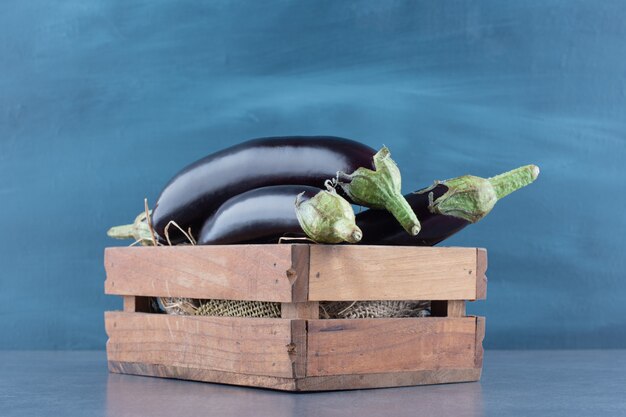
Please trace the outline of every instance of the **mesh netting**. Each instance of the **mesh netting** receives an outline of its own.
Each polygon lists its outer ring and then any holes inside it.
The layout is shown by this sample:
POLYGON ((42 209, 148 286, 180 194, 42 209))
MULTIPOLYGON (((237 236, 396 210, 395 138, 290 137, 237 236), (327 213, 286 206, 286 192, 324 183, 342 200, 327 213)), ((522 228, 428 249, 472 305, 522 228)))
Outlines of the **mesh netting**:
POLYGON ((254 317, 279 318, 281 315, 280 303, 272 302, 246 301, 220 300, 203 300, 202 303, 195 313, 196 315, 209 316, 238 317, 254 317))
MULTIPOLYGON (((225 300, 198 300, 187 298, 159 298, 159 305, 164 312, 175 315, 190 315, 236 317, 246 317, 277 318, 281 317, 280 303, 272 302, 225 300)), ((389 318, 416 317, 425 317, 430 315, 430 301, 357 301, 355 302, 320 302, 320 318, 327 319, 389 318)))
POLYGON ((430 301, 357 301, 355 302, 326 302, 320 303, 320 318, 331 319, 337 318, 342 319, 377 318, 425 317, 430 315, 430 301))

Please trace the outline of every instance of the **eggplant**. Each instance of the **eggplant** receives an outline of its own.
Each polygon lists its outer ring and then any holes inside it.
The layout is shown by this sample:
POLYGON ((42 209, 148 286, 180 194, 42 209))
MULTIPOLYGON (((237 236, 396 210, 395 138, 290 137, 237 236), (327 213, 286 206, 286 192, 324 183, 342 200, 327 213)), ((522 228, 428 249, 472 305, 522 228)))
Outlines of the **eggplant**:
POLYGON ((263 187, 251 190, 230 198, 206 220, 199 234, 198 244, 203 245, 213 244, 254 243, 277 243, 281 237, 308 237, 318 243, 337 243, 345 241, 355 243, 361 239, 362 233, 355 224, 355 217, 351 205, 336 193, 334 189, 322 190, 314 187, 298 185, 284 185, 263 187))
POLYGON ((422 192, 428 189, 437 199, 449 190, 444 184, 439 184, 434 187, 406 194, 405 198, 419 219, 422 227, 420 233, 416 236, 410 236, 400 227, 395 219, 387 211, 372 209, 366 210, 356 215, 357 226, 362 230, 364 235, 360 243, 372 245, 433 246, 450 236, 456 233, 471 223, 464 219, 452 216, 434 214, 428 209, 429 201, 428 194, 422 192))
POLYGON ((420 220, 422 227, 417 237, 406 234, 389 213, 381 210, 366 210, 356 215, 357 225, 363 233, 361 244, 415 246, 433 246, 453 235, 469 225, 477 222, 488 214, 499 200, 509 194, 533 182, 539 174, 539 168, 535 165, 527 165, 488 179, 468 175, 444 181, 437 181, 430 187, 405 195, 406 200, 420 220))
MULTIPOLYGON (((399 175, 391 175, 386 172, 397 168, 389 156, 389 151, 385 148, 378 152, 368 146, 349 139, 327 136, 295 137, 262 138, 248 141, 212 154, 184 168, 163 189, 153 209, 151 219, 158 238, 163 241, 166 226, 172 222, 186 231, 190 230, 193 237, 197 236, 204 221, 230 198, 256 188, 275 185, 304 185, 322 188, 327 180, 342 174, 341 188, 352 200, 368 206, 370 197, 374 194, 378 198, 371 206, 391 209, 407 231, 415 236, 419 230, 419 222, 399 191, 399 175), (351 190, 349 175, 359 170, 359 185, 355 191, 351 190)), ((184 241, 181 233, 174 235, 170 233, 173 243, 184 241)))

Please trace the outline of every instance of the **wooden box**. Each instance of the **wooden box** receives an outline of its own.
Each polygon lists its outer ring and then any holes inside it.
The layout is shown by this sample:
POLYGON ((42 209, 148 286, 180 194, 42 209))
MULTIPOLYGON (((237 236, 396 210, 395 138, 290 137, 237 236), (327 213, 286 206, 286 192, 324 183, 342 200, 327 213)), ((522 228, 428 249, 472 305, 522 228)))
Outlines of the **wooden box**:
POLYGON ((108 364, 111 372, 241 385, 292 391, 313 391, 370 388, 473 381, 481 379, 485 318, 465 315, 465 301, 486 298, 486 250, 472 248, 278 244, 258 245, 148 247, 106 248, 106 293, 124 296, 124 311, 105 312, 108 364), (281 303, 281 318, 261 318, 182 316, 159 314, 150 311, 150 297, 160 297, 268 301, 281 303), (432 316, 415 318, 320 319, 318 306, 320 301, 351 301, 355 300, 432 300, 432 316))

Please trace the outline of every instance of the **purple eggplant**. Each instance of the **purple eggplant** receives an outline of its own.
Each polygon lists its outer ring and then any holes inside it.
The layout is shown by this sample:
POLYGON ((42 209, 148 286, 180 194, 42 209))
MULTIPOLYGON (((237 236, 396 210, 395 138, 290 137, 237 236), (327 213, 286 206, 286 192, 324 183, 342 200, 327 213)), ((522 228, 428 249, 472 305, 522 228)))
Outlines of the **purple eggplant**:
POLYGON ((361 238, 361 232, 355 224, 355 217, 351 205, 331 188, 325 191, 315 187, 296 185, 285 185, 264 187, 245 192, 229 199, 207 219, 200 232, 198 240, 199 245, 245 243, 277 243, 281 237, 308 237, 319 243, 337 243, 345 241, 356 244, 361 238))
MULTIPOLYGON (((275 185, 304 185, 322 188, 327 180, 338 176, 338 172, 342 173, 341 189, 354 201, 364 205, 390 208, 408 232, 415 234, 419 231, 419 223, 399 190, 399 175, 395 183, 388 183, 386 173, 391 168, 378 162, 382 160, 393 163, 388 156, 389 152, 384 148, 378 153, 370 147, 355 141, 337 137, 316 136, 312 137, 274 137, 251 140, 212 154, 190 165, 177 174, 164 188, 155 205, 151 216, 154 229, 162 240, 166 226, 171 222, 196 236, 205 220, 231 197, 256 188, 275 185), (361 176, 371 180, 365 186, 358 186, 355 192, 351 192, 349 175, 358 171, 359 184, 363 183, 361 176), (379 200, 368 205, 370 195, 383 196, 385 200, 382 205, 379 200)), ((173 235, 170 227, 170 236, 174 243, 184 240, 180 233, 173 235)))
POLYGON ((434 185, 419 191, 405 195, 406 200, 420 220, 422 228, 417 236, 409 236, 388 212, 381 210, 366 210, 356 215, 357 224, 363 233, 362 244, 382 245, 433 246, 458 232, 467 226, 480 220, 490 212, 498 200, 515 191, 533 182, 539 174, 539 168, 535 165, 527 165, 488 179, 468 175, 444 181, 437 181, 434 185))
POLYGON ((433 188, 429 187, 427 193, 422 193, 424 190, 406 194, 405 198, 419 219, 422 227, 420 233, 416 236, 410 236, 401 228, 393 216, 383 210, 368 209, 357 214, 356 218, 357 224, 364 234, 360 243, 374 245, 433 246, 471 224, 468 220, 452 216, 432 213, 429 209, 429 192, 433 193, 434 198, 439 198, 449 190, 444 184, 438 184, 433 188))

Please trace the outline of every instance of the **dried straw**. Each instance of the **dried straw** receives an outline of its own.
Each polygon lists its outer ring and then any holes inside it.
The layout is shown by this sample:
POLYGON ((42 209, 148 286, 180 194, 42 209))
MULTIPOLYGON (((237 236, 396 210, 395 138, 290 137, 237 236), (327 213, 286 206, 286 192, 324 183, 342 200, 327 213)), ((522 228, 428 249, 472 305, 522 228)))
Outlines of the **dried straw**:
POLYGON ((415 317, 425 317, 430 315, 430 301, 384 301, 366 301, 344 302, 324 302, 320 303, 320 318, 327 319, 349 319, 372 318, 392 318, 415 317))
POLYGON ((168 314, 175 315, 195 315, 198 309, 199 303, 198 301, 190 298, 164 297, 157 298, 158 304, 161 310, 168 314))

